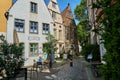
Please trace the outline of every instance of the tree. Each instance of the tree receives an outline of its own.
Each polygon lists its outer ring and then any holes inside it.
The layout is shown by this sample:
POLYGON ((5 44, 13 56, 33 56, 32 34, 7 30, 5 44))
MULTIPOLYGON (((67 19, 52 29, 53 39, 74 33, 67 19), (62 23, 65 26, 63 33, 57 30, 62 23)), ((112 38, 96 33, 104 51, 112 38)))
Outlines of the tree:
POLYGON ((92 58, 93 56, 92 61, 100 61, 100 57, 99 46, 98 44, 86 44, 83 48, 82 52, 80 53, 83 55, 84 55, 86 60, 88 61, 88 55, 91 54, 92 54, 92 58))
POLYGON ((43 52, 47 52, 47 53, 49 57, 50 62, 49 65, 51 69, 52 67, 52 65, 54 61, 54 53, 57 49, 54 45, 56 42, 57 41, 53 35, 52 36, 50 32, 48 32, 46 39, 49 41, 43 44, 43 52))
POLYGON ((106 63, 106 64, 102 66, 101 71, 102 69, 102 75, 104 79, 105 80, 119 80, 120 78, 119 74, 120 76, 120 47, 119 43, 120 39, 120 14, 118 13, 120 10, 120 0, 97 0, 97 2, 93 4, 93 8, 98 8, 96 9, 102 8, 104 17, 100 19, 100 23, 105 27, 101 27, 104 29, 102 29, 103 33, 102 32, 102 37, 104 41, 105 47, 107 51, 104 57, 104 59, 106 63))
POLYGON ((88 20, 87 10, 86 1, 87 0, 82 0, 80 4, 78 5, 77 6, 74 11, 76 19, 77 19, 81 22, 87 20, 88 20))
POLYGON ((0 51, 2 56, 0 58, 0 71, 3 70, 5 70, 7 77, 3 76, 3 80, 8 80, 12 77, 14 77, 17 73, 19 69, 19 67, 20 69, 22 65, 23 67, 24 59, 22 58, 23 50, 23 46, 18 46, 15 44, 10 44, 6 42, 8 41, 3 40, 3 41, 0 45, 0 51))
POLYGON ((57 41, 53 35, 52 36, 50 32, 49 31, 46 38, 48 42, 44 43, 43 46, 43 52, 48 52, 46 53, 51 54, 53 48, 54 51, 58 50, 57 49, 54 45, 57 41))
POLYGON ((81 44, 82 47, 83 45, 87 40, 86 40, 88 35, 87 30, 84 29, 84 25, 83 27, 80 23, 77 25, 78 38, 78 39, 81 44))
POLYGON ((79 24, 77 24, 77 29, 79 42, 82 44, 85 43, 86 39, 86 38, 88 35, 88 33, 86 29, 85 28, 86 24, 90 23, 88 21, 87 9, 86 4, 86 0, 82 0, 80 4, 78 5, 77 6, 74 11, 76 19, 79 21, 79 24))

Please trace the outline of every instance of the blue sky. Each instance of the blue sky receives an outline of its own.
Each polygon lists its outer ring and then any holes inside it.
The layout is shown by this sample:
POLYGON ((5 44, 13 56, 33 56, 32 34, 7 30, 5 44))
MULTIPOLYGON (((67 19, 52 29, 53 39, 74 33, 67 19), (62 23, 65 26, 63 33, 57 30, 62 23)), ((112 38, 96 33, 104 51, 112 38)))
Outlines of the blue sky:
POLYGON ((58 6, 59 4, 60 11, 63 11, 66 7, 68 4, 69 3, 70 3, 70 7, 71 7, 73 14, 74 12, 74 10, 77 5, 80 4, 80 0, 57 0, 58 2, 58 6))
MULTIPOLYGON (((71 8, 74 15, 74 10, 77 5, 82 1, 80 0, 57 0, 59 7, 60 11, 63 11, 66 7, 68 4, 69 2, 71 7, 71 8)), ((45 0, 46 3, 50 2, 48 1, 50 0, 45 0)), ((15 2, 17 0, 12 0, 15 2)))
MULTIPOLYGON (((70 6, 72 10, 73 16, 74 14, 74 10, 79 3, 80 5, 81 0, 57 0, 60 11, 61 13, 67 6, 69 2, 70 4, 70 6)), ((50 0, 45 0, 46 3, 50 2, 48 1, 50 0)), ((78 23, 77 19, 76 21, 75 19, 76 25, 78 23)))
MULTIPOLYGON (((67 7, 68 3, 70 3, 70 6, 72 10, 73 15, 74 14, 74 10, 77 5, 80 4, 81 0, 57 0, 59 8, 61 12, 67 7)), ((50 0, 45 0, 46 3, 50 2, 48 1, 50 0)))

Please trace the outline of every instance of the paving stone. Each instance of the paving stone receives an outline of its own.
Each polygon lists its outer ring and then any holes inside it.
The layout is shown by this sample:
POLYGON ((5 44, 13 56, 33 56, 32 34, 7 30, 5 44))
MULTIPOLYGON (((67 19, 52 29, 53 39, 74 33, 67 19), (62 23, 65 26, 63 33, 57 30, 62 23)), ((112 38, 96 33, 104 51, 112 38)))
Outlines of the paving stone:
POLYGON ((90 75, 92 75, 90 72, 89 74, 90 70, 89 68, 88 70, 88 64, 86 64, 86 61, 82 58, 76 58, 78 59, 73 59, 73 67, 70 66, 70 61, 69 60, 64 62, 64 64, 59 63, 58 65, 57 63, 52 67, 54 68, 49 69, 51 68, 44 69, 50 71, 48 72, 38 72, 38 79, 37 79, 33 77, 37 77, 35 75, 30 79, 33 80, 97 80, 92 78, 94 77, 90 75))

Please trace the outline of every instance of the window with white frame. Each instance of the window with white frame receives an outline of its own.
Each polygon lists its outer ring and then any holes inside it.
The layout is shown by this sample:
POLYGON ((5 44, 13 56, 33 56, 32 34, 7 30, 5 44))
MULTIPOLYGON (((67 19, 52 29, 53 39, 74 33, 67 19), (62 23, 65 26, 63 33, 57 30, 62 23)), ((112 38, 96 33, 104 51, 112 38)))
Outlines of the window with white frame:
POLYGON ((31 9, 30 9, 32 13, 37 13, 37 3, 31 2, 31 9))
POLYGON ((38 22, 36 22, 30 21, 30 33, 36 33, 37 35, 38 31, 38 22))
POLYGON ((29 56, 38 56, 39 55, 38 50, 38 43, 30 43, 29 46, 29 56))
POLYGON ((52 2, 52 7, 55 8, 56 8, 56 3, 54 2, 52 2))
POLYGON ((43 34, 47 34, 49 30, 49 24, 45 23, 43 23, 43 25, 42 30, 43 28, 42 32, 43 34))
POLYGON ((15 19, 15 28, 17 32, 24 32, 24 25, 25 21, 21 19, 15 19))

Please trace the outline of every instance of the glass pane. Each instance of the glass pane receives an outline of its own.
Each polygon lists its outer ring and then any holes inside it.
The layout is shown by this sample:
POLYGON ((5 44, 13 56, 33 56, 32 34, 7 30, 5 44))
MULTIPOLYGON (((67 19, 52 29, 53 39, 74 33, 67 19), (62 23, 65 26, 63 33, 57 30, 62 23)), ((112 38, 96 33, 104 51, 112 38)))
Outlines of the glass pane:
POLYGON ((19 19, 15 19, 15 26, 17 31, 19 32, 23 32, 24 28, 24 20, 19 19), (22 29, 22 30, 21 31, 21 29, 22 29))
POLYGON ((31 43, 30 46, 30 56, 38 56, 38 43, 31 43))
POLYGON ((31 12, 37 12, 37 4, 32 2, 31 3, 31 12))
POLYGON ((35 33, 37 33, 37 30, 34 30, 35 33))
POLYGON ((30 48, 30 52, 33 52, 35 50, 32 48, 30 48))

